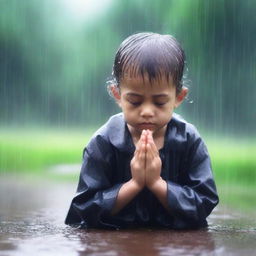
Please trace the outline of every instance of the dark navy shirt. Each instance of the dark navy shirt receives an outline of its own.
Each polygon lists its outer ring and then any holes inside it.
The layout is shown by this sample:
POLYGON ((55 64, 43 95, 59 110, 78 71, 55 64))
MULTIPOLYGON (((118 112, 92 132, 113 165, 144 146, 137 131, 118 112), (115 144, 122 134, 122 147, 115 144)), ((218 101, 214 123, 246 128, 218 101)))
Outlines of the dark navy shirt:
POLYGON ((212 173, 210 159, 205 145, 195 127, 178 116, 175 113, 167 126, 164 142, 164 146, 159 151, 162 162, 161 176, 167 183, 167 195, 169 212, 164 208, 152 192, 145 188, 126 206, 118 213, 113 216, 109 215, 114 206, 119 190, 123 184, 131 179, 130 162, 133 156, 135 148, 132 138, 122 113, 110 117, 108 122, 104 125, 96 132, 83 152, 83 162, 81 170, 77 192, 72 201, 65 223, 70 225, 74 224, 86 228, 113 228, 136 227, 165 227, 177 229, 195 228, 207 226, 206 218, 211 212, 218 202, 218 197, 212 173))

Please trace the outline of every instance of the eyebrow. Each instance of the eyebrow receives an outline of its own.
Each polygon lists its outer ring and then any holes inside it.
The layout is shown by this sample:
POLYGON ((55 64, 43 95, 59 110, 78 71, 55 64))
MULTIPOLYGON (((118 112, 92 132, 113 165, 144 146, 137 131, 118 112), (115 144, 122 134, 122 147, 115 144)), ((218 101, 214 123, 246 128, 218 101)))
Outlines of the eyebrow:
MULTIPOLYGON (((169 95, 164 93, 162 94, 156 94, 151 97, 156 98, 160 98, 161 97, 168 98, 169 96, 169 95)), ((143 95, 135 93, 130 92, 125 95, 129 96, 142 97, 143 97, 143 95)))
POLYGON ((167 94, 157 94, 152 96, 155 98, 164 97, 164 98, 168 98, 170 96, 167 94))

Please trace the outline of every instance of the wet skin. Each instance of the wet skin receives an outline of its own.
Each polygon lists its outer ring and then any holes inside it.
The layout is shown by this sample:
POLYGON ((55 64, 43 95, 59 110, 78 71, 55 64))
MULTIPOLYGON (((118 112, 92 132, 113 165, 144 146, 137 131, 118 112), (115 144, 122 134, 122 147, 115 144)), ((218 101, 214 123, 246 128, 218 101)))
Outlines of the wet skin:
POLYGON ((187 95, 188 89, 184 87, 177 95, 176 88, 171 79, 168 82, 165 78, 161 78, 151 81, 145 75, 144 79, 141 77, 131 77, 127 76, 120 82, 120 88, 119 92, 115 86, 112 87, 112 92, 117 102, 121 108, 135 144, 136 145, 144 129, 148 129, 152 131, 153 137, 158 149, 163 146, 163 140, 167 124, 170 120, 173 112, 182 102, 187 95))

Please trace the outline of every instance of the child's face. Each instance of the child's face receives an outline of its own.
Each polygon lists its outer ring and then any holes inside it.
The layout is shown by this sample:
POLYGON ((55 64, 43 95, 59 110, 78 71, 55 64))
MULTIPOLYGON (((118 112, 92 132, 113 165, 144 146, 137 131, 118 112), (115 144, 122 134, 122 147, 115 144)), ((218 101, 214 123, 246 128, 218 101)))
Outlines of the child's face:
POLYGON ((161 132, 165 132, 166 127, 172 116, 173 111, 184 99, 187 93, 187 89, 183 88, 181 92, 176 96, 176 90, 171 78, 168 83, 166 79, 159 79, 150 83, 147 78, 137 77, 133 78, 127 77, 122 80, 120 86, 120 95, 116 92, 113 93, 119 105, 122 109, 124 117, 133 136, 140 135, 143 129, 150 129, 156 137, 159 134, 164 134, 161 132))

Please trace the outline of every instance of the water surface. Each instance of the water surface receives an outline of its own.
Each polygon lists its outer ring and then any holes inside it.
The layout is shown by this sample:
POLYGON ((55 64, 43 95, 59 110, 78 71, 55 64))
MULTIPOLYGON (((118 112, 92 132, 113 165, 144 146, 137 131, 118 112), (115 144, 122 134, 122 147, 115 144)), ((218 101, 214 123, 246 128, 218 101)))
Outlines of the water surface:
POLYGON ((3 175, 0 178, 0 256, 25 255, 69 256, 78 255, 91 255, 95 256, 104 255, 139 255, 143 256, 166 255, 251 255, 256 255, 256 222, 253 215, 246 216, 228 209, 221 205, 216 209, 208 219, 209 225, 207 229, 191 231, 158 230, 146 229, 118 230, 111 231, 107 230, 83 230, 71 228, 63 223, 65 217, 76 188, 76 183, 58 182, 43 180, 31 180, 3 175))

